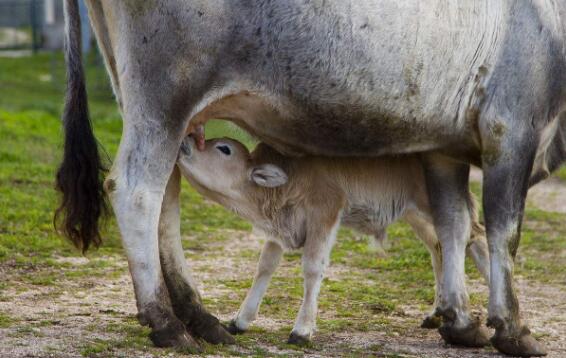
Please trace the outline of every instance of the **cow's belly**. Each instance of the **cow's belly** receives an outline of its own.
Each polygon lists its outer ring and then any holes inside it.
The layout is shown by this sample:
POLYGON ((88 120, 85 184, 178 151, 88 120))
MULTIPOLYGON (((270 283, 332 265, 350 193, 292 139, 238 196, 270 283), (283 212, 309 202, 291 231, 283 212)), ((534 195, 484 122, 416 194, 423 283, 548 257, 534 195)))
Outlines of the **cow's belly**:
POLYGON ((191 126, 203 123, 213 118, 230 120, 260 140, 287 154, 299 155, 304 154, 334 156, 370 156, 428 151, 449 146, 454 150, 454 142, 463 148, 472 148, 474 144, 470 140, 463 139, 466 135, 462 128, 445 125, 446 120, 439 117, 424 118, 404 116, 394 113, 385 113, 372 110, 375 106, 358 106, 353 109, 346 105, 339 106, 319 105, 313 102, 303 105, 298 104, 291 99, 252 93, 247 91, 243 91, 219 98, 211 94, 204 103, 196 107, 200 108, 190 119, 191 126))
MULTIPOLYGON (((457 2, 444 11, 434 11, 413 1, 374 0, 363 2, 330 2, 328 6, 319 6, 313 1, 292 8, 297 16, 284 15, 289 6, 282 3, 273 5, 273 18, 267 23, 255 24, 254 29, 262 27, 262 36, 243 36, 240 43, 250 45, 233 52, 247 54, 246 62, 237 57, 226 56, 219 66, 223 72, 217 78, 230 79, 229 83, 221 82, 213 86, 225 87, 208 96, 199 107, 211 118, 222 118, 232 120, 263 141, 282 151, 337 156, 359 156, 417 152, 452 147, 454 151, 473 151, 475 136, 469 133, 478 126, 467 121, 468 106, 474 104, 473 95, 481 76, 495 59, 497 46, 492 40, 500 36, 500 22, 493 20, 491 10, 500 12, 499 5, 486 10, 484 1, 457 2), (305 22, 304 14, 320 12, 325 14, 305 22), (275 54, 270 48, 279 49, 275 54)), ((253 18, 257 9, 250 7, 250 15, 242 18, 253 18)), ((440 9, 446 1, 432 1, 440 9)))

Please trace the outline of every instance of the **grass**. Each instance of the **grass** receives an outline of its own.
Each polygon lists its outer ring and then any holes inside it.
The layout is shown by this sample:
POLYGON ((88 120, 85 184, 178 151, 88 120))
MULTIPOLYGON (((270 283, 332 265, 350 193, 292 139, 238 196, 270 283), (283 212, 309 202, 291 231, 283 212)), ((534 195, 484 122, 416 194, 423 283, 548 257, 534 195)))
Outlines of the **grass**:
MULTIPOLYGON (((8 297, 2 292, 10 288, 24 291, 32 287, 49 288, 55 304, 59 295, 68 290, 69 285, 80 285, 86 281, 101 278, 113 279, 128 274, 115 220, 109 219, 104 234, 104 244, 99 250, 88 253, 89 261, 80 265, 69 259, 81 256, 70 244, 55 233, 52 226, 52 214, 57 205, 57 194, 53 188, 53 179, 62 150, 60 118, 63 88, 62 57, 58 54, 43 54, 36 57, 17 59, 0 58, 0 183, 0 271, 9 269, 10 279, 0 283, 0 298, 8 297)), ((300 254, 286 254, 284 267, 276 273, 261 310, 262 315, 289 323, 286 327, 272 332, 254 328, 249 334, 237 337, 237 347, 204 346, 204 354, 262 356, 271 354, 264 347, 274 346, 292 356, 306 353, 323 354, 326 344, 332 340, 332 332, 384 332, 392 336, 404 335, 415 328, 418 322, 404 319, 406 305, 415 305, 425 312, 434 300, 433 279, 429 254, 405 224, 395 224, 388 229, 393 245, 386 258, 378 258, 368 247, 366 238, 348 230, 341 230, 336 247, 332 254, 332 265, 344 271, 340 279, 325 278, 320 297, 319 340, 302 349, 288 346, 285 342, 301 300, 300 254)), ((565 215, 551 214, 528 207, 517 271, 519 275, 542 282, 561 283, 566 258, 558 248, 566 246, 565 215)), ((235 235, 252 229, 249 224, 224 209, 205 200, 183 182, 182 199, 182 232, 191 235, 184 240, 191 261, 206 254, 210 257, 231 254, 218 249, 235 235)), ((122 125, 103 68, 96 66, 97 57, 87 58, 91 110, 96 136, 112 158, 119 144, 122 125)), ((118 337, 77 340, 76 345, 83 356, 108 356, 126 350, 160 355, 163 351, 152 347, 147 337, 148 329, 141 327, 133 318, 114 313, 108 313, 117 320, 115 324, 91 327, 93 332, 101 331, 118 337)), ((243 280, 210 278, 205 285, 225 288, 231 293, 215 297, 204 295, 205 304, 215 313, 234 314, 251 283, 252 272, 243 280)), ((206 131, 211 136, 229 135, 238 137, 249 145, 254 145, 245 135, 222 122, 212 121, 206 131)), ((390 355, 379 345, 369 346, 362 352, 352 351, 352 355, 390 355)), ((0 312, 0 328, 12 327, 18 319, 0 312)), ((250 262, 257 260, 258 252, 242 250, 238 259, 250 262)), ((473 306, 485 305, 485 296, 472 296, 473 306)), ((213 273, 216 268, 212 265, 203 267, 201 273, 213 273)), ((480 276, 468 263, 470 277, 476 279, 480 276)), ((33 330, 24 327, 17 334, 34 334, 33 330)), ((566 180, 566 172, 564 168, 557 175, 566 180)), ((47 318, 42 325, 49 326, 51 321, 47 318)), ((166 354, 178 354, 165 349, 166 354)))
POLYGON ((6 314, 2 312, 0 312, 0 328, 5 328, 9 327, 14 324, 15 321, 14 318, 13 318, 6 314))

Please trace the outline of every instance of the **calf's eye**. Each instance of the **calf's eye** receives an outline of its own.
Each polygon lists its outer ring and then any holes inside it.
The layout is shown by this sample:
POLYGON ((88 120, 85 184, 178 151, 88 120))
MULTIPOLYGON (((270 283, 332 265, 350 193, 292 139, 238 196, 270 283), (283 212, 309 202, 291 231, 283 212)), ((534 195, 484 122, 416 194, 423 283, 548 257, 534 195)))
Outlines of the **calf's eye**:
POLYGON ((224 145, 218 145, 220 146, 216 146, 216 150, 217 149, 225 155, 231 155, 231 150, 228 146, 224 145))

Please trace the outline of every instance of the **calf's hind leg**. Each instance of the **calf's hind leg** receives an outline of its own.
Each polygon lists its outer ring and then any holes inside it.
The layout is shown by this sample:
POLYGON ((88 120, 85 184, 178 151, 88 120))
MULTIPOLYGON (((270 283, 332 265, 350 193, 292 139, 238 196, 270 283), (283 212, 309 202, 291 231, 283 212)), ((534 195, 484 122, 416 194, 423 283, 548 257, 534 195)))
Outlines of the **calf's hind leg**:
POLYGON ((432 312, 426 316, 421 325, 422 328, 431 329, 438 329, 442 324, 442 320, 437 308, 439 307, 442 288, 443 275, 442 274, 442 257, 441 246, 438 240, 435 232, 433 223, 428 219, 416 212, 410 211, 404 219, 408 222, 420 240, 422 240, 427 248, 431 256, 431 260, 434 273, 435 285, 435 297, 432 312))
POLYGON ((235 344, 234 338, 225 330, 216 317, 207 312, 202 305, 198 291, 187 264, 181 242, 179 197, 180 193, 180 170, 175 166, 167 185, 161 209, 161 214, 159 224, 159 247, 161 266, 166 284, 171 300, 174 313, 186 326, 190 333, 213 344, 235 344))

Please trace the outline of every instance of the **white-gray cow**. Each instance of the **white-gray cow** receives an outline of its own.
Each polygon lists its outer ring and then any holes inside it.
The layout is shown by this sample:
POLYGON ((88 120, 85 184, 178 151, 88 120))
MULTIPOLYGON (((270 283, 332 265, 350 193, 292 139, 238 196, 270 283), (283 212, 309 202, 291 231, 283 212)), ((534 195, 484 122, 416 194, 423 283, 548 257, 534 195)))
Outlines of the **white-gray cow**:
MULTIPOLYGON (((174 168, 179 147, 187 131, 196 133, 198 145, 203 146, 203 124, 210 118, 229 119, 282 153, 336 156, 375 156, 423 151, 428 194, 437 233, 443 252, 443 279, 439 310, 443 318, 442 334, 448 342, 471 346, 470 329, 482 334, 470 315, 464 279, 465 248, 471 231, 468 196, 469 163, 483 167, 483 204, 490 255, 490 288, 488 325, 496 329, 491 343, 502 353, 527 356, 546 354, 521 320, 513 282, 513 261, 517 251, 527 189, 564 159, 563 127, 558 120, 566 105, 566 3, 562 0, 252 0, 86 0, 89 14, 124 121, 122 142, 105 187, 116 214, 134 284, 140 321, 151 326, 153 343, 162 346, 197 346, 191 335, 216 343, 234 341, 218 321, 203 308, 181 250, 178 207, 179 173, 174 168)), ((58 217, 60 228, 82 249, 100 242, 98 219, 104 211, 100 160, 89 120, 80 54, 80 27, 76 0, 65 0, 68 77, 67 103, 64 116, 65 152, 56 183, 63 195, 58 217)))
MULTIPOLYGON (((287 157, 261 142, 251 154, 241 142, 226 138, 206 141, 203 151, 196 150, 193 137, 188 137, 183 142, 177 163, 183 176, 204 196, 215 201, 251 222, 255 228, 266 234, 267 240, 262 250, 253 285, 230 327, 231 334, 245 331, 256 317, 264 294, 284 251, 304 248, 302 262, 304 281, 303 301, 288 343, 301 344, 309 342, 316 327, 317 299, 326 268, 330 261, 330 253, 335 242, 338 228, 342 224, 369 235, 382 232, 391 224, 400 219, 408 222, 430 252, 435 276, 435 304, 432 312, 423 322, 424 328, 439 328, 436 309, 439 302, 443 275, 441 244, 436 237, 422 164, 416 154, 370 158, 287 157)), ((468 197, 473 230, 466 250, 487 282, 489 282, 489 258, 484 229, 479 223, 472 193, 468 197)), ((487 336, 475 336, 477 346, 483 347, 487 342, 487 336)), ((472 329, 470 334, 476 334, 478 330, 472 329)))

